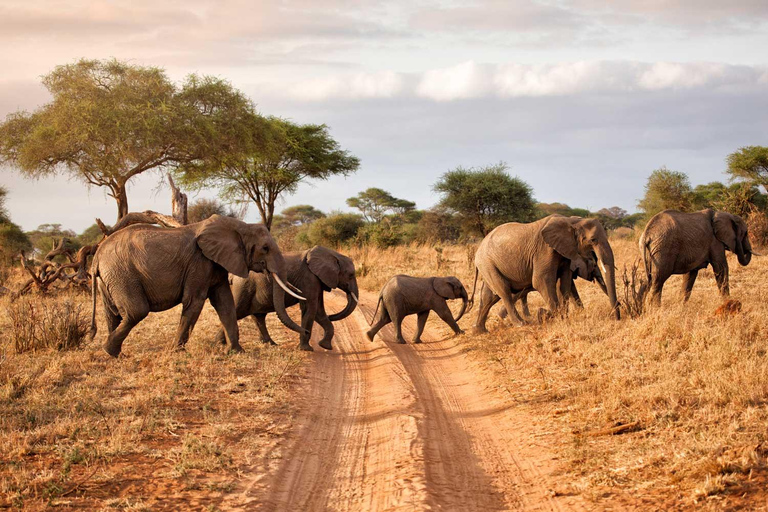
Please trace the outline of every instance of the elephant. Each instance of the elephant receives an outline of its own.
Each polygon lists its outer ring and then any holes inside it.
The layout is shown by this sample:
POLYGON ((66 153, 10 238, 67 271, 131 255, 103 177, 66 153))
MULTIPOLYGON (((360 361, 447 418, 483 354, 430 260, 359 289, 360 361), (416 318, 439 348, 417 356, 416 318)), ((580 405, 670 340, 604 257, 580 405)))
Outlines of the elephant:
MULTIPOLYGON (((313 351, 309 343, 313 322, 317 321, 324 329, 324 338, 318 343, 323 349, 332 350, 332 340, 334 333, 332 322, 341 320, 349 316, 354 310, 358 302, 358 286, 356 280, 354 263, 352 259, 328 248, 317 246, 300 253, 288 253, 284 255, 286 265, 288 285, 300 289, 307 300, 301 303, 301 325, 306 333, 300 337, 299 349, 313 351), (328 316, 324 307, 323 292, 330 291, 338 287, 346 293, 347 299, 346 307, 338 313, 328 316)), ((262 342, 276 345, 270 336, 265 323, 266 314, 276 311, 272 295, 268 291, 270 287, 269 278, 262 274, 251 273, 247 278, 231 275, 230 280, 235 303, 236 315, 238 320, 251 315, 259 331, 262 342)), ((287 296, 285 306, 290 307, 299 301, 287 296)), ((221 343, 225 343, 224 331, 220 330, 217 337, 221 343)))
POLYGON ((290 329, 303 333, 304 329, 292 321, 285 310, 284 293, 299 297, 286 287, 286 264, 278 246, 264 225, 250 224, 231 218, 214 215, 204 221, 175 228, 164 228, 147 224, 136 224, 117 231, 101 243, 93 259, 91 270, 93 307, 90 334, 91 341, 96 334, 96 293, 100 290, 109 333, 104 349, 114 358, 120 354, 123 342, 133 328, 151 312, 165 311, 181 303, 183 307, 175 341, 178 348, 183 349, 207 299, 211 302, 223 325, 232 351, 241 352, 234 300, 228 283, 228 273, 247 278, 249 271, 268 272, 274 277, 272 295, 280 319, 290 329))
POLYGON ((653 216, 646 226, 639 240, 639 245, 649 286, 650 301, 658 305, 661 301, 662 288, 669 277, 674 274, 683 274, 682 297, 684 302, 688 300, 699 270, 712 266, 720 294, 725 297, 729 296, 729 270, 725 250, 736 253, 739 262, 743 267, 750 263, 753 254, 758 255, 750 244, 747 225, 741 217, 727 212, 717 212, 711 209, 706 209, 701 211, 688 213, 672 210, 665 210, 653 216))
POLYGON ((531 223, 507 223, 497 227, 483 239, 475 255, 475 280, 470 304, 473 304, 478 275, 483 279, 484 285, 474 331, 479 333, 487 332, 485 324, 495 297, 501 298, 509 316, 516 319, 518 324, 525 323, 515 309, 515 296, 519 297, 528 288, 534 289, 541 294, 548 307, 548 314, 553 314, 561 310, 557 292, 558 282, 561 294, 565 298, 570 296, 573 273, 588 276, 587 258, 594 252, 605 274, 605 283, 613 314, 617 320, 620 316, 616 293, 614 256, 605 231, 598 220, 552 215, 531 223))
MULTIPOLYGON (((581 276, 578 271, 572 272, 570 288, 567 295, 563 295, 561 290, 562 284, 558 287, 559 294, 559 298, 565 302, 569 299, 573 301, 578 308, 583 308, 583 304, 577 290, 575 281, 577 277, 590 282, 596 282, 603 292, 608 296, 608 292, 602 274, 599 269, 596 255, 592 253, 584 260, 587 268, 585 276, 581 276)), ((528 294, 533 291, 533 288, 526 288, 514 296, 514 300, 520 299, 523 312, 523 318, 530 318, 530 313, 527 300, 528 294)), ((502 308, 499 313, 500 318, 507 318, 507 310, 502 308)), ((498 296, 494 296, 494 304, 500 300, 498 296)), ((563 279, 562 272, 558 279, 559 280, 563 279)), ((483 292, 481 287, 481 294, 483 292)))
POLYGON ((374 315, 371 321, 371 329, 367 331, 366 335, 371 342, 379 330, 389 323, 393 322, 398 343, 405 344, 406 342, 402 335, 401 325, 404 317, 413 314, 417 314, 417 329, 413 342, 421 344, 421 336, 425 327, 430 311, 435 311, 441 319, 453 329, 454 333, 459 334, 463 333, 458 324, 466 310, 468 299, 467 291, 459 280, 455 276, 445 277, 430 277, 422 278, 403 275, 397 275, 390 279, 381 290, 374 315), (445 300, 461 298, 463 302, 461 309, 455 320, 445 300))

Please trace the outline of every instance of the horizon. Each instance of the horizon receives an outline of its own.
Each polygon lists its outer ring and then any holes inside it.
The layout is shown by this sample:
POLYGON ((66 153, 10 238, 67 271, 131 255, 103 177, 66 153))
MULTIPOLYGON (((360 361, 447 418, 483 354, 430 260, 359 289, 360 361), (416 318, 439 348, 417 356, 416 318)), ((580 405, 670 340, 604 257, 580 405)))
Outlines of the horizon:
MULTIPOLYGON (((361 169, 353 176, 303 184, 276 209, 308 203, 324 211, 350 211, 344 200, 370 187, 380 187, 425 209, 438 202, 432 186, 443 173, 458 166, 477 167, 505 161, 511 173, 530 184, 537 202, 559 202, 593 211, 614 205, 635 213, 648 175, 662 166, 688 174, 693 185, 725 180, 725 156, 743 146, 765 144, 768 120, 755 114, 768 108, 768 64, 760 49, 768 46, 768 5, 746 0, 721 5, 679 0, 662 6, 633 0, 605 8, 589 0, 577 0, 560 3, 479 1, 460 5, 434 1, 370 6, 336 0, 318 3, 294 1, 275 6, 265 2, 256 7, 228 1, 209 9, 203 2, 76 2, 66 7, 51 2, 30 6, 17 0, 0 6, 0 39, 4 44, 4 75, 0 82, 0 115, 38 108, 48 98, 39 77, 78 58, 117 58, 164 68, 175 82, 192 72, 223 77, 254 100, 261 114, 279 116, 301 123, 326 123, 339 145, 361 159, 361 169)), ((7 205, 12 220, 28 231, 43 223, 56 223, 80 233, 98 217, 113 223, 117 208, 104 191, 67 178, 29 180, 3 166, 0 183, 9 189, 7 205)), ((133 181, 128 191, 130 211, 169 211, 171 197, 161 174, 154 173, 133 181)), ((256 208, 250 208, 246 220, 257 220, 256 208)), ((189 198, 216 196, 212 189, 189 198)))

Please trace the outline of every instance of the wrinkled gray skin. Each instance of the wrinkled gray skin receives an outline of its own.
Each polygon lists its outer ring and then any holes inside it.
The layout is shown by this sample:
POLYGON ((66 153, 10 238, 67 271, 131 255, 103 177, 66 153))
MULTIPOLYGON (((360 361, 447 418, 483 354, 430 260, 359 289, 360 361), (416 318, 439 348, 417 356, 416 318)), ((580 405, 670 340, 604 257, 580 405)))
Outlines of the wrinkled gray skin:
POLYGON ((725 250, 735 252, 742 267, 750 263, 753 252, 746 224, 740 217, 729 213, 707 209, 697 212, 685 213, 674 210, 665 210, 651 218, 639 240, 639 244, 648 280, 652 303, 660 304, 662 291, 665 282, 672 274, 683 274, 682 297, 684 301, 688 300, 699 270, 712 266, 720 293, 724 296, 729 296, 729 270, 725 250))
MULTIPOLYGON (((604 293, 608 296, 608 292, 602 274, 599 269, 596 256, 593 252, 585 261, 587 267, 586 276, 581 276, 578 271, 573 272, 571 278, 571 286, 568 294, 564 296, 562 292, 563 283, 559 283, 558 290, 558 296, 560 301, 564 304, 571 299, 578 308, 583 308, 583 304, 577 290, 575 281, 577 277, 590 282, 596 282, 604 293)), ((523 319, 527 320, 531 317, 528 305, 527 298, 529 293, 536 290, 528 288, 512 296, 514 300, 520 299, 523 312, 523 319)), ((506 309, 502 308, 499 312, 499 315, 502 319, 507 317, 506 309)), ((494 304, 501 298, 494 296, 494 304)), ((562 280, 562 272, 558 279, 562 280)), ((481 294, 484 292, 481 287, 481 294)))
MULTIPOLYGON (((301 290, 302 294, 307 300, 301 302, 301 326, 307 333, 300 337, 299 349, 313 351, 309 343, 313 324, 316 320, 323 329, 325 335, 318 345, 328 350, 332 350, 332 340, 334 333, 332 322, 341 320, 349 316, 355 309, 359 292, 356 280, 354 263, 352 259, 328 248, 317 246, 301 253, 285 253, 285 259, 288 283, 301 290), (338 313, 328 316, 324 307, 323 293, 338 288, 347 293, 347 306, 338 313)), ((236 308, 237 320, 251 316, 259 330, 262 342, 276 345, 269 334, 265 320, 267 314, 275 311, 273 298, 269 291, 272 287, 269 276, 252 273, 245 279, 235 276, 230 277, 236 308)), ((286 299, 285 306, 290 307, 300 302, 289 295, 286 299)), ((224 331, 220 329, 217 339, 224 344, 224 331)))
POLYGON ((382 327, 391 322, 394 324, 397 340, 401 345, 406 343, 402 335, 401 325, 404 317, 413 314, 417 314, 417 329, 413 342, 421 344, 421 337, 430 311, 435 311, 441 319, 451 327, 456 334, 464 333, 457 324, 466 310, 468 298, 467 291, 459 280, 455 277, 437 277, 421 278, 404 275, 397 275, 389 280, 381 290, 372 322, 372 328, 365 333, 371 342, 382 327), (445 300, 461 298, 463 302, 462 307, 455 321, 445 300))
POLYGON ((552 215, 538 221, 530 223, 507 223, 496 228, 483 239, 476 253, 475 260, 476 272, 472 303, 478 274, 484 281, 474 332, 486 332, 486 321, 495 297, 499 297, 503 302, 508 315, 521 325, 525 323, 515 309, 516 296, 530 288, 539 292, 547 305, 547 316, 559 312, 558 281, 561 296, 570 297, 573 273, 588 275, 586 259, 594 252, 601 266, 605 268, 605 280, 607 292, 614 315, 618 319, 620 315, 616 296, 614 256, 603 227, 597 220, 552 215))
MULTIPOLYGON (((163 228, 146 224, 129 226, 108 237, 99 247, 94 257, 91 270, 93 277, 93 315, 90 335, 92 340, 96 333, 95 312, 97 286, 101 293, 109 333, 104 349, 114 358, 120 354, 123 341, 134 327, 151 312, 165 311, 181 303, 183 307, 176 337, 176 347, 184 347, 205 303, 208 298, 224 326, 231 350, 241 351, 233 297, 228 282, 228 273, 246 277, 250 271, 276 273, 285 283, 286 267, 282 254, 265 226, 215 215, 201 222, 177 228, 163 228)), ((276 283, 271 292, 280 318, 286 326, 298 332, 304 331, 290 319, 285 310, 283 290, 276 283)))

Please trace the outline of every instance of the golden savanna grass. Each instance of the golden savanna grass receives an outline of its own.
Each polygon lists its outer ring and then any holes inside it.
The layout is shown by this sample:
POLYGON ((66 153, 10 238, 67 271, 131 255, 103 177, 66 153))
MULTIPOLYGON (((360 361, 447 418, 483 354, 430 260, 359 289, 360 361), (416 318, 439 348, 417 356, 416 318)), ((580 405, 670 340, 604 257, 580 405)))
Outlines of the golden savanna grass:
MULTIPOLYGON (((151 315, 134 329, 123 347, 126 356, 114 361, 101 350, 106 328, 99 317, 100 332, 95 342, 66 351, 54 346, 18 354, 11 334, 13 313, 27 306, 4 299, 0 302, 0 505, 29 510, 70 506, 92 510, 119 508, 139 510, 207 508, 214 511, 222 496, 233 489, 239 474, 263 458, 288 427, 295 405, 288 391, 303 369, 293 337, 283 340, 282 329, 272 328, 280 347, 263 348, 252 325, 243 321, 241 328, 245 354, 229 355, 212 341, 220 321, 207 305, 184 353, 170 350, 181 309, 151 315)), ((81 305, 90 320, 90 299, 86 295, 31 298, 37 310, 65 302, 81 305)))
MULTIPOLYGON (((477 336, 469 334, 475 318, 476 308, 461 323, 467 334, 460 338, 466 349, 492 365, 498 372, 501 384, 518 406, 524 407, 552 430, 561 433, 560 455, 568 460, 570 492, 579 492, 596 500, 647 501, 649 506, 665 508, 715 506, 741 499, 767 501, 754 495, 763 491, 768 445, 768 304, 768 258, 754 258, 749 267, 740 267, 734 256, 729 256, 732 298, 742 303, 741 311, 730 314, 715 314, 722 302, 711 269, 700 272, 690 301, 684 305, 680 299, 680 277, 673 277, 665 286, 662 308, 648 310, 638 319, 611 320, 608 300, 595 284, 577 281, 586 308, 582 310, 571 309, 568 317, 522 328, 507 326, 492 311, 488 334, 477 336), (610 435, 611 426, 630 425, 622 435, 610 435)), ((418 275, 457 275, 471 293, 474 249, 470 246, 413 246, 386 250, 358 249, 352 254, 361 267, 360 286, 376 291, 395 273, 418 275)), ((639 255, 635 239, 625 236, 611 239, 619 269, 633 264, 639 255)), ((433 317, 429 322, 447 335, 451 332, 433 317)), ((537 294, 532 295, 531 311, 543 304, 537 294)))

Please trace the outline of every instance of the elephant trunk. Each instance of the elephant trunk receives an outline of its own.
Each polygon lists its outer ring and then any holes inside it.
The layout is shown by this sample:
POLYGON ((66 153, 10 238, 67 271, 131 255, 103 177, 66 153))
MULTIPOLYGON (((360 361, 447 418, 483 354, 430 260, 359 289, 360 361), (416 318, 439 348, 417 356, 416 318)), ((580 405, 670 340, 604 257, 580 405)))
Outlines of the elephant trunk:
POLYGON ((458 324, 458 321, 462 318, 466 311, 468 303, 468 296, 466 290, 462 289, 461 294, 462 302, 462 306, 455 320, 458 324))
POLYGON ((614 261, 614 254, 609 244, 606 239, 596 247, 596 252, 599 260, 603 268, 602 269, 605 275, 605 283, 608 295, 614 316, 618 321, 620 318, 620 311, 617 298, 616 287, 616 269, 614 261))
POLYGON ((333 322, 342 320, 346 318, 353 312, 357 305, 358 301, 359 294, 357 284, 356 282, 353 282, 346 294, 347 302, 346 306, 343 310, 335 314, 329 315, 329 320, 333 322))
POLYGON ((267 262, 267 269, 272 275, 272 292, 273 306, 278 317, 283 324, 290 329, 300 334, 304 334, 306 330, 294 322, 289 316, 285 307, 285 290, 279 285, 278 279, 284 283, 288 281, 285 261, 282 256, 278 251, 272 251, 267 262))
POLYGON ((747 235, 741 240, 737 238, 736 245, 736 251, 738 260, 741 265, 744 266, 748 265, 750 263, 752 255, 752 248, 747 235))

